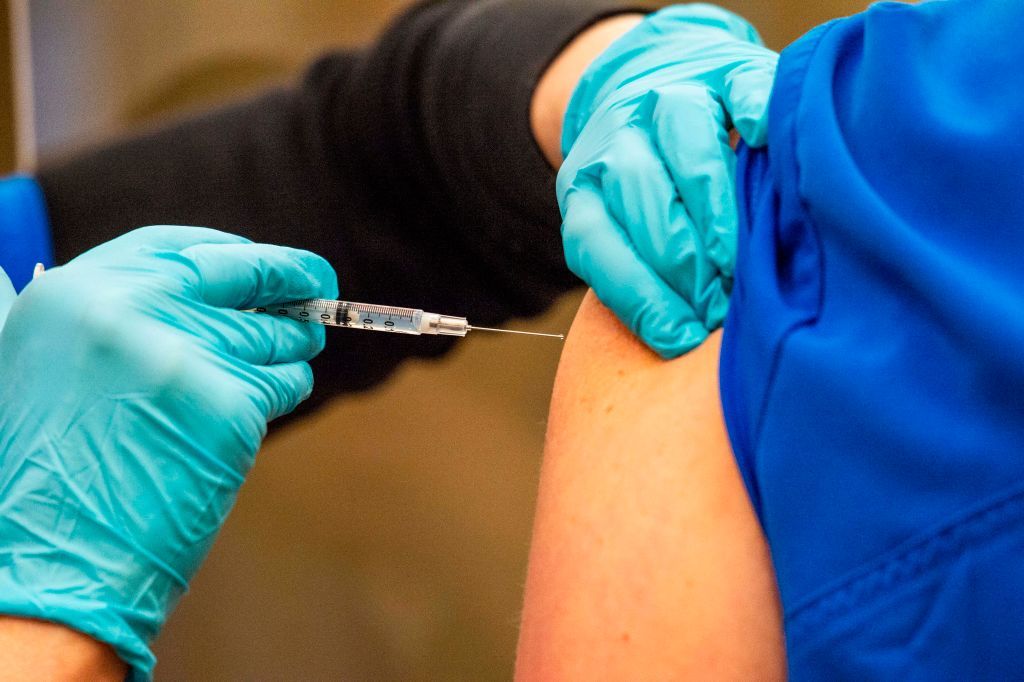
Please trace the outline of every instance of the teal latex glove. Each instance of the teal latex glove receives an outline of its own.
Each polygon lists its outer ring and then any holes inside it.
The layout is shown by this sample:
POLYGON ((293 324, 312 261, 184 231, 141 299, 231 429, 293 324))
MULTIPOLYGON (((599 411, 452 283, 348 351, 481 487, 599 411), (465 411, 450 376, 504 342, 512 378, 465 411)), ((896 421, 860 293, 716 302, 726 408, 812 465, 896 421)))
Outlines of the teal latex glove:
POLYGON ((207 553, 232 504, 266 432, 267 422, 292 410, 312 392, 312 377, 308 361, 324 347, 323 327, 241 310, 260 305, 311 297, 337 298, 336 276, 327 261, 309 252, 248 242, 242 238, 202 228, 162 226, 139 229, 96 248, 35 280, 17 297, 0 332, 0 570, 0 613, 60 622, 112 645, 140 679, 148 678, 155 661, 148 646, 207 553))
POLYGON ((767 107, 778 55, 762 46, 754 29, 739 16, 706 4, 674 6, 651 15, 614 43, 590 65, 572 95, 563 125, 562 150, 566 157, 558 175, 557 192, 563 219, 563 239, 568 265, 629 328, 663 357, 675 357, 697 346, 725 318, 734 269, 738 220, 734 188, 735 156, 729 144, 729 127, 734 126, 750 146, 764 145, 767 135, 767 107))
POLYGON ((4 270, 0 267, 0 330, 3 326, 3 323, 6 318, 10 308, 13 304, 16 298, 16 293, 14 288, 10 279, 4 270))

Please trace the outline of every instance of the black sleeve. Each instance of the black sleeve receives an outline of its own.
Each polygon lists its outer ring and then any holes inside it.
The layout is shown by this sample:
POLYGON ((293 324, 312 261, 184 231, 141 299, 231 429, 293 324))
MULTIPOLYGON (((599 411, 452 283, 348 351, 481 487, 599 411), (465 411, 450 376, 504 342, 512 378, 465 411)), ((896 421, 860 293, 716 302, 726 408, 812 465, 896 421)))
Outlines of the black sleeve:
MULTIPOLYGON (((407 306, 468 317, 472 324, 493 325, 512 315, 535 315, 576 282, 563 265, 552 173, 535 145, 529 125, 530 97, 543 69, 577 33, 604 16, 643 8, 644 3, 619 0, 467 0, 421 3, 402 16, 376 43, 362 52, 330 54, 312 66, 300 84, 44 168, 37 174, 46 198, 58 262, 135 227, 150 224, 204 225, 241 234, 255 240, 310 249, 326 257, 337 269, 343 299, 407 306)), ((438 355, 450 347, 451 339, 373 335, 349 330, 331 330, 327 349, 314 363, 317 380, 313 401, 380 381, 403 357, 438 355)))

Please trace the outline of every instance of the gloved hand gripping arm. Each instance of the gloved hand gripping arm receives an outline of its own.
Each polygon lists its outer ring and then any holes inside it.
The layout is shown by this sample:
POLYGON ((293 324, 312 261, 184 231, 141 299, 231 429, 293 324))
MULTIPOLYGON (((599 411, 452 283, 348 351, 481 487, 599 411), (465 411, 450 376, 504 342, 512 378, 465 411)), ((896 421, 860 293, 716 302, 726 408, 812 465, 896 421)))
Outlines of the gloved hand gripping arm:
POLYGON ((763 47, 753 27, 737 16, 713 6, 696 4, 672 7, 651 15, 601 53, 582 76, 568 105, 562 131, 562 150, 566 157, 558 175, 557 192, 563 216, 563 240, 568 265, 629 328, 664 357, 676 357, 697 345, 724 320, 733 276, 737 222, 734 182, 735 157, 729 143, 729 130, 733 125, 747 143, 756 146, 766 143, 768 102, 778 55, 763 47))
MULTIPOLYGON (((202 228, 152 227, 134 231, 88 252, 30 284, 12 305, 0 332, 0 584, 0 613, 61 623, 111 645, 140 678, 147 678, 155 661, 148 647, 200 564, 231 507, 266 432, 267 422, 294 409, 313 389, 308 361, 324 347, 324 328, 241 310, 282 300, 338 295, 335 274, 325 260, 308 252, 252 243, 240 237, 202 228)), ((13 297, 6 286, 0 308, 13 297)))

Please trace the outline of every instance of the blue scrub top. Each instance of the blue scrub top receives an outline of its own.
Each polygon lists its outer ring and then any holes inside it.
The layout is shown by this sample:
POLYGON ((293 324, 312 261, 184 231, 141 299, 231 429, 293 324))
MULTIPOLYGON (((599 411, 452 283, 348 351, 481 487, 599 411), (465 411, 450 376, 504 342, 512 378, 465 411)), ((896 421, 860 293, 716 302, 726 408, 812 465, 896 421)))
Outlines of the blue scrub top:
POLYGON ((27 176, 11 176, 0 179, 0 269, 4 270, 16 289, 20 291, 31 279, 36 262, 48 267, 54 262, 49 225, 43 192, 35 180, 27 176))
POLYGON ((790 675, 793 680, 887 679, 1019 679, 1024 677, 1024 3, 1019 0, 936 0, 918 5, 880 3, 864 13, 821 26, 783 52, 771 104, 769 148, 742 151, 737 178, 742 211, 735 287, 725 329, 720 372, 723 405, 733 448, 771 549, 783 601, 790 675))

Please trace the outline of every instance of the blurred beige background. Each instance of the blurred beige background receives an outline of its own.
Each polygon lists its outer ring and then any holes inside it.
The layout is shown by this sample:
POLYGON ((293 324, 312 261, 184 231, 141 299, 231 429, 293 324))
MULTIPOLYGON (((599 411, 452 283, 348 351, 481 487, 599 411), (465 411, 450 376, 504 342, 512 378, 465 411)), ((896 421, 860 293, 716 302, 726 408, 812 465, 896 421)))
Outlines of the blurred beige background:
MULTIPOLYGON (((158 644, 158 678, 209 680, 501 680, 511 676, 520 600, 548 398, 560 350, 558 342, 482 335, 468 338, 443 362, 410 362, 397 376, 371 393, 338 400, 316 416, 276 433, 268 442, 222 535, 158 644), (337 437, 369 430, 381 435, 373 439, 337 437)), ((230 99, 262 85, 292 78, 321 51, 364 43, 407 3, 403 0, 171 0, 13 0, 15 22, 27 6, 31 27, 35 141, 42 159, 100 142, 135 126, 230 99)), ((820 21, 864 9, 864 0, 734 0, 721 3, 753 20, 772 47, 780 48, 820 21)), ((542 318, 508 325, 541 331, 567 331, 579 297, 569 295, 542 318)), ((0 78, 5 129, 11 121, 10 63, 0 78)), ((0 140, 0 158, 11 168, 10 134, 0 140)), ((330 330, 329 343, 344 343, 349 330, 330 330)))

